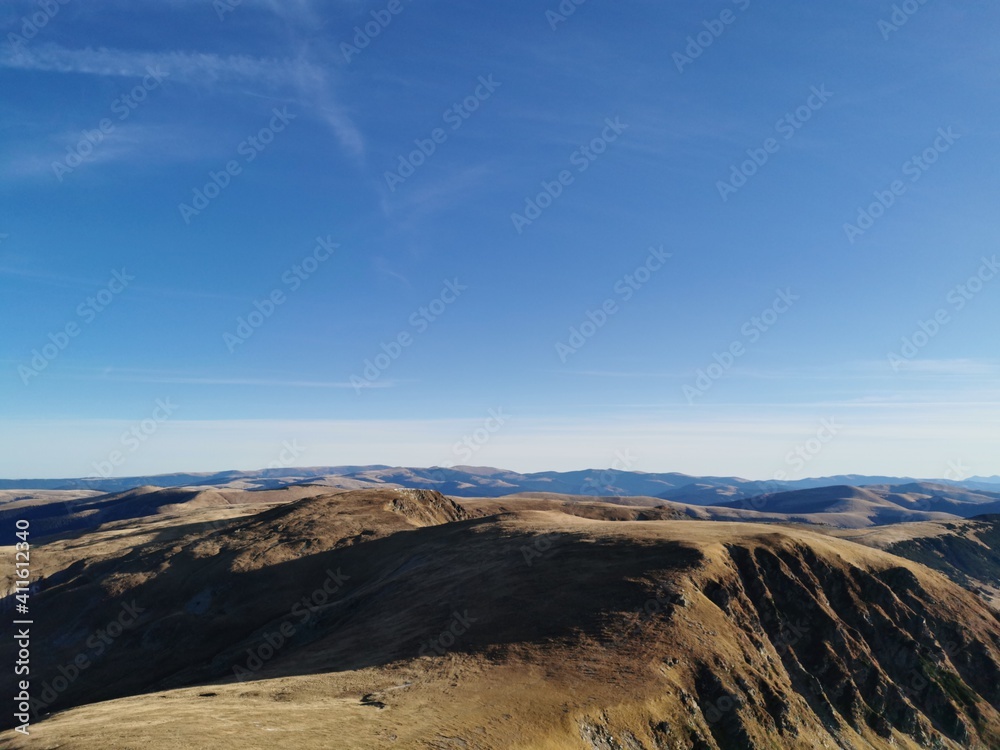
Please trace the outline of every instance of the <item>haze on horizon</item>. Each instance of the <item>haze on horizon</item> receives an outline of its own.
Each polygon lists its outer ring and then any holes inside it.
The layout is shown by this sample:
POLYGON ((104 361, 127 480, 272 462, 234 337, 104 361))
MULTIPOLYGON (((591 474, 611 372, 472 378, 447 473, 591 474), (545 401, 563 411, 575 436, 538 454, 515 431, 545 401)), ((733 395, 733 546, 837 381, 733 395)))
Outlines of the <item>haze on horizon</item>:
POLYGON ((0 305, 5 327, 0 349, 0 477, 87 477, 117 453, 111 476, 259 468, 284 460, 289 442, 302 448, 289 465, 486 465, 528 471, 610 467, 769 479, 856 473, 930 477, 1000 474, 1000 366, 994 329, 1000 308, 997 230, 999 8, 940 0, 900 15, 889 2, 779 8, 747 0, 683 7, 644 3, 533 4, 520 0, 486 7, 306 0, 291 2, 56 3, 41 24, 38 3, 14 0, 1 9, 0 305))

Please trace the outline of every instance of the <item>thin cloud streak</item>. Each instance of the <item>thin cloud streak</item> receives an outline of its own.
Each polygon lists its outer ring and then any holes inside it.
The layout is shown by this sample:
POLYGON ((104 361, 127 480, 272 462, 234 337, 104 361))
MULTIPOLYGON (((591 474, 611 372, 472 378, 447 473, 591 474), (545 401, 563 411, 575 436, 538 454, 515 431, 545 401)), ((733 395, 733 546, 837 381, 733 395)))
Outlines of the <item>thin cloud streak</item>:
POLYGON ((311 109, 314 115, 329 126, 344 149, 356 159, 364 155, 364 137, 332 93, 327 70, 301 57, 287 59, 177 51, 153 52, 98 48, 70 49, 50 43, 28 47, 6 46, 0 50, 0 68, 29 71, 138 78, 148 75, 151 70, 165 71, 167 82, 206 87, 214 85, 249 81, 274 89, 291 88, 299 92, 303 105, 311 109))
MULTIPOLYGON (((917 359, 906 361, 896 373, 885 360, 867 360, 835 364, 780 367, 770 369, 736 366, 724 375, 728 379, 786 380, 790 379, 827 380, 870 380, 875 379, 896 380, 902 377, 950 375, 976 377, 990 377, 1000 374, 1000 362, 988 359, 956 358, 952 359, 917 359)), ((690 379, 696 372, 689 369, 657 372, 637 371, 550 369, 544 372, 595 378, 646 379, 690 379)))
POLYGON ((304 60, 263 59, 242 55, 222 56, 210 53, 174 52, 148 52, 98 48, 70 49, 53 44, 44 44, 28 48, 6 47, 0 52, 0 67, 22 70, 124 77, 143 77, 149 74, 149 68, 160 68, 166 71, 168 81, 188 83, 207 84, 238 80, 251 80, 272 85, 300 84, 304 80, 322 81, 324 75, 322 69, 304 60))
MULTIPOLYGON (((106 376, 100 379, 124 382, 162 384, 183 384, 217 386, 248 386, 294 388, 311 388, 354 389, 355 385, 347 381, 276 380, 257 378, 243 378, 171 376, 130 376, 122 377, 106 376)), ((367 388, 389 388, 394 386, 393 381, 381 381, 364 386, 367 388)))

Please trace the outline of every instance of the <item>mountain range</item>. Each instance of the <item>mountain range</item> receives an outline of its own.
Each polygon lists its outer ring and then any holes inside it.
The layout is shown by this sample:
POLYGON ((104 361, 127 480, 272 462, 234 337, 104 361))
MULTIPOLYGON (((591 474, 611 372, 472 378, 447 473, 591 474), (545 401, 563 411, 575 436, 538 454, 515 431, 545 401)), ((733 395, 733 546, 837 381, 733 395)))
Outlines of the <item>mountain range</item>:
MULTIPOLYGON (((424 469, 343 467, 54 482, 55 488, 0 488, 0 525, 31 528, 32 735, 18 735, 8 714, 0 715, 0 745, 16 749, 203 748, 422 748, 428 750, 760 750, 775 748, 991 750, 1000 744, 1000 483, 987 479, 953 482, 855 476, 810 480, 791 488, 737 479, 605 471, 522 474, 486 468, 424 469)), ((15 547, 4 546, 0 612, 15 607, 15 547)), ((0 661, 14 663, 19 647, 10 639, 0 642, 0 661)), ((0 676, 0 691, 15 691, 10 673, 0 676)))
POLYGON ((372 465, 322 467, 276 468, 251 471, 228 471, 213 473, 182 473, 114 478, 96 477, 56 479, 0 479, 0 489, 123 491, 145 485, 164 487, 213 487, 225 489, 270 489, 297 484, 318 484, 343 489, 407 487, 429 489, 460 497, 497 497, 524 492, 549 492, 582 496, 621 497, 644 496, 700 505, 742 500, 764 494, 837 485, 863 486, 909 484, 920 481, 941 486, 1000 492, 1000 476, 967 478, 962 480, 939 479, 919 480, 907 477, 844 475, 794 480, 749 480, 737 477, 693 476, 677 472, 653 473, 612 469, 592 469, 563 472, 552 471, 523 473, 497 468, 468 466, 415 468, 372 465))

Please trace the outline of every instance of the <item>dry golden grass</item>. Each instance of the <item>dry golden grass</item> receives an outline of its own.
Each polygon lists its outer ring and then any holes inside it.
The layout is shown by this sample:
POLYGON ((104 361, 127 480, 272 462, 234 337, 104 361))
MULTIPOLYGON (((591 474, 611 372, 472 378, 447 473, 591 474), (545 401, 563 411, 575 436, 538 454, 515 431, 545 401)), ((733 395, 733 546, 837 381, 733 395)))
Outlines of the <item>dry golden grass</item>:
MULTIPOLYGON (((460 748, 484 750, 660 750, 664 748, 918 748, 935 739, 941 748, 995 747, 1000 739, 1000 623, 969 593, 923 566, 818 531, 747 523, 623 519, 643 509, 594 504, 571 509, 549 502, 516 501, 497 515, 476 518, 432 492, 366 491, 303 499, 282 505, 230 505, 118 524, 75 539, 61 538, 37 550, 47 576, 82 559, 86 563, 38 597, 40 623, 79 610, 75 621, 51 625, 51 643, 69 627, 85 630, 106 621, 121 601, 136 599, 147 609, 139 628, 124 635, 65 698, 64 709, 37 723, 28 739, 6 731, 0 741, 16 749, 318 748, 460 748), (236 681, 232 669, 332 567, 352 577, 342 595, 318 608, 315 619, 247 681, 236 681), (446 650, 426 648, 450 627, 456 610, 472 621, 446 650), (930 686, 909 696, 899 690, 914 673, 932 677, 930 686), (209 520, 231 522, 222 534, 209 520), (205 607, 190 606, 206 590, 205 607)), ((69 641, 54 659, 60 664, 77 646, 69 641)), ((473 516, 488 507, 463 503, 473 516)))

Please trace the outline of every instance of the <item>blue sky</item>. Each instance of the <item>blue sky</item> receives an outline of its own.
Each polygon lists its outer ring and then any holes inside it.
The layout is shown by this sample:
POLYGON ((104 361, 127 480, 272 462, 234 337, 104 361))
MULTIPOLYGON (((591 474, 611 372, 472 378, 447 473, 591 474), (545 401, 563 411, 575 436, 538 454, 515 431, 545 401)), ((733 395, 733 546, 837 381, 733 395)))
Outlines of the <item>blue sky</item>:
POLYGON ((935 476, 1000 473, 997 230, 999 8, 987 2, 801 4, 605 2, 560 3, 312 2, 178 0, 42 3, 16 0, 0 9, 0 305, 4 334, 0 342, 0 476, 93 476, 117 452, 113 475, 258 467, 282 461, 283 442, 298 441, 297 464, 484 464, 524 470, 606 467, 772 478, 858 472, 935 476), (835 420, 804 463, 787 459, 835 420))

